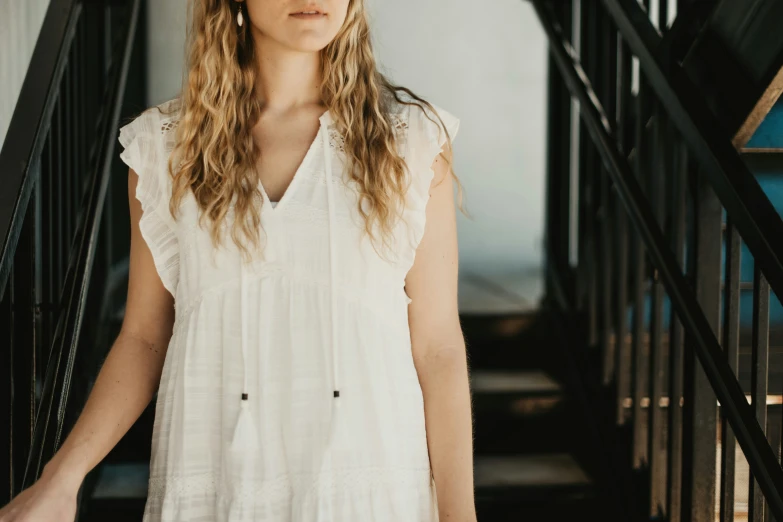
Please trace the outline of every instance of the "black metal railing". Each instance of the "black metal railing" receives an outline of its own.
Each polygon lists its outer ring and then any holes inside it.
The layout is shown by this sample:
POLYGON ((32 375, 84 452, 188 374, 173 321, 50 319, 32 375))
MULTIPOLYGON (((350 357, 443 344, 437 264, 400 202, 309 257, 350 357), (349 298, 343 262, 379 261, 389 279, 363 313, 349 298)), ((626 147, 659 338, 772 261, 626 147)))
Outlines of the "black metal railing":
POLYGON ((780 407, 768 406, 770 396, 783 397, 783 372, 771 371, 771 299, 783 297, 783 222, 721 126, 673 56, 680 54, 668 32, 669 2, 625 0, 534 0, 534 5, 550 43, 547 255, 549 292, 559 308, 569 311, 587 342, 575 353, 597 399, 596 418, 609 418, 614 470, 632 469, 634 481, 621 481, 634 520, 657 518, 698 522, 735 520, 740 491, 747 494, 747 520, 783 520, 783 482, 780 407), (747 337, 741 323, 740 296, 752 290, 752 308, 747 337), (741 280, 741 250, 744 242, 752 258, 752 281, 741 280), (746 484, 737 479, 736 445, 751 474, 746 484), (652 7, 659 15, 651 21, 652 7))
POLYGON ((141 4, 140 0, 51 0, 0 156, 0 378, 0 506, 33 482, 61 442, 84 403, 87 391, 80 371, 87 365, 81 352, 86 330, 84 318, 101 316, 88 296, 95 288, 94 273, 106 274, 107 257, 97 255, 118 123, 141 4))

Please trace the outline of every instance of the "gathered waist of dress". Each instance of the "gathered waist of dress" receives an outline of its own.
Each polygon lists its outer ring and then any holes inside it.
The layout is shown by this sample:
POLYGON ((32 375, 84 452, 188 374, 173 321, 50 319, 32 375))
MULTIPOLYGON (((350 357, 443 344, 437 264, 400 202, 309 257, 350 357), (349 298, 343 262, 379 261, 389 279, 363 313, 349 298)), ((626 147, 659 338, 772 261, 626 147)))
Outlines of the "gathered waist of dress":
MULTIPOLYGON (((410 300, 404 290, 404 280, 397 285, 377 280, 370 285, 358 288, 354 285, 337 281, 337 298, 360 303, 363 307, 387 320, 391 320, 395 312, 407 313, 407 305, 410 300)), ((246 274, 243 281, 243 285, 251 285, 270 278, 287 280, 294 284, 306 285, 327 290, 331 284, 328 275, 320 276, 285 267, 276 263, 265 263, 253 269, 252 273, 246 274)), ((178 323, 183 320, 205 300, 221 292, 237 290, 240 284, 239 276, 219 282, 196 292, 190 292, 180 285, 176 307, 176 318, 178 323)))

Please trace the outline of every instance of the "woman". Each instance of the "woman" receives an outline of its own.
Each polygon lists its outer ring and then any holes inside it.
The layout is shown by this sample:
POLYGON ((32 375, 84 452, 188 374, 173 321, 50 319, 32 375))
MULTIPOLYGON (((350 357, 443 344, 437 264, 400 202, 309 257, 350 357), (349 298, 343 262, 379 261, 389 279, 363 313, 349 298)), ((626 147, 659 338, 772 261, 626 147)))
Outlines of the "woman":
POLYGON ((193 0, 188 73, 180 98, 144 113, 121 129, 122 159, 130 166, 129 197, 132 222, 129 293, 122 330, 103 367, 81 417, 38 481, 0 512, 0 521, 73 521, 76 493, 83 479, 128 430, 157 391, 151 471, 144 521, 280 521, 388 522, 474 521, 471 412, 466 355, 457 312, 457 249, 450 145, 460 122, 453 115, 392 84, 376 71, 363 0, 193 0))

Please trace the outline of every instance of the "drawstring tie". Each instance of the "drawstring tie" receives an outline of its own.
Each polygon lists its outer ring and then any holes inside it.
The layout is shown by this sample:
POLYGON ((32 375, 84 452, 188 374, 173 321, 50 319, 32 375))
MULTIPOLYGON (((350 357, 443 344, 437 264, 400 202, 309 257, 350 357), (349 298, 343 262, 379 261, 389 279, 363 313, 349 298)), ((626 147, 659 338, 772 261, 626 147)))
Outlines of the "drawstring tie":
MULTIPOLYGON (((328 128, 323 123, 323 118, 328 116, 328 110, 322 118, 321 132, 323 143, 323 149, 326 177, 326 189, 328 212, 328 224, 330 267, 330 332, 331 336, 330 345, 332 364, 332 393, 333 397, 326 450, 325 459, 328 463, 328 469, 332 467, 332 443, 336 426, 335 419, 339 411, 340 386, 338 381, 339 371, 339 361, 337 343, 337 314, 336 310, 337 262, 335 205, 333 191, 333 176, 328 128)), ((329 493, 328 498, 330 521, 334 522, 334 514, 333 497, 329 493)))
POLYGON ((247 337, 248 323, 247 316, 248 312, 245 279, 245 263, 240 253, 239 260, 240 322, 240 342, 242 354, 243 382, 240 400, 240 407, 231 442, 231 449, 241 454, 237 460, 240 476, 247 477, 252 473, 250 463, 257 447, 257 432, 250 407, 247 377, 247 350, 248 342, 247 337))
MULTIPOLYGON (((336 423, 335 418, 339 407, 340 389, 338 380, 339 372, 339 354, 337 348, 337 317, 336 306, 337 264, 335 204, 333 190, 333 175, 327 121, 329 117, 328 109, 319 119, 320 124, 319 131, 322 140, 326 177, 326 191, 328 211, 328 222, 330 273, 330 337, 329 348, 331 353, 332 371, 332 387, 331 394, 333 398, 326 455, 331 468, 332 452, 332 441, 336 423)), ((235 426, 231 443, 232 449, 244 452, 238 462, 243 476, 249 475, 250 467, 248 463, 252 461, 252 454, 258 446, 257 432, 250 406, 250 398, 247 379, 247 352, 248 342, 247 338, 248 312, 246 302, 245 265, 240 254, 239 271, 241 331, 240 342, 242 351, 243 383, 239 412, 235 426)), ((331 510, 331 496, 329 500, 331 510)))
MULTIPOLYGON (((337 265, 336 259, 337 255, 335 221, 335 205, 333 191, 333 179, 328 128, 322 123, 321 132, 322 136, 325 162, 328 215, 328 224, 330 267, 330 307, 331 339, 330 344, 332 365, 333 398, 340 398, 340 391, 338 382, 339 370, 338 362, 337 337, 336 295, 337 277, 336 273, 337 265)), ((340 401, 334 401, 335 409, 340 401)))

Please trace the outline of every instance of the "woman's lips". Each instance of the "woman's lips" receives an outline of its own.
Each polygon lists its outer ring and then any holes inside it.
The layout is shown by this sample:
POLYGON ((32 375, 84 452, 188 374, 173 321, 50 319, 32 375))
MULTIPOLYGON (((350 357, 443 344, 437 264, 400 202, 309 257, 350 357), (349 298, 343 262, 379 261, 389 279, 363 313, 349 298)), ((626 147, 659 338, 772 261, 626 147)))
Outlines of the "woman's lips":
POLYGON ((309 14, 299 13, 295 13, 290 15, 291 16, 299 19, 308 20, 313 20, 320 19, 326 16, 325 14, 321 13, 309 14))

